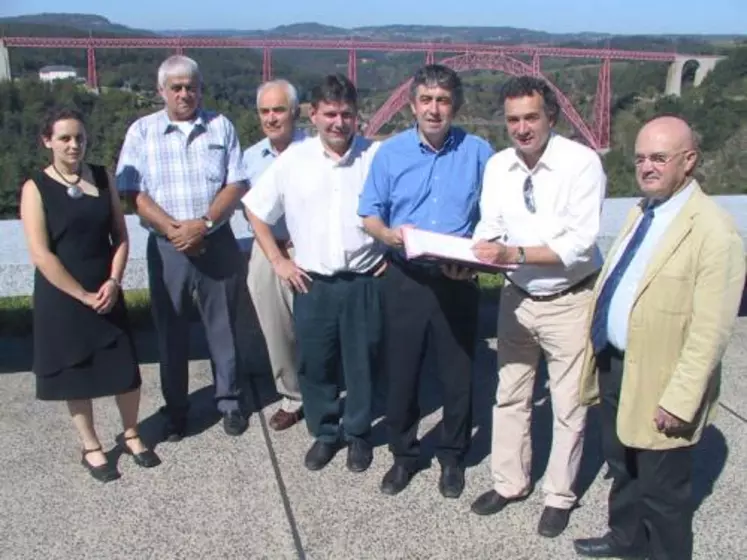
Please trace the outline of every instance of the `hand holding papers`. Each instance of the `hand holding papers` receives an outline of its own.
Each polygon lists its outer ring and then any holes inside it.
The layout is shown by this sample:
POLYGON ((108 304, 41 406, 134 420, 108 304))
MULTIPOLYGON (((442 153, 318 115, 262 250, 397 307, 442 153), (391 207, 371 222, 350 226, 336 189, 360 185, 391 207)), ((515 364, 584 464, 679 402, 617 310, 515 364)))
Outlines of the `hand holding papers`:
POLYGON ((463 238, 451 235, 446 235, 415 228, 405 228, 403 232, 405 255, 408 260, 422 260, 433 261, 443 264, 455 264, 472 269, 495 274, 502 271, 515 269, 517 265, 509 264, 496 265, 480 261, 472 251, 475 241, 470 238, 463 238))

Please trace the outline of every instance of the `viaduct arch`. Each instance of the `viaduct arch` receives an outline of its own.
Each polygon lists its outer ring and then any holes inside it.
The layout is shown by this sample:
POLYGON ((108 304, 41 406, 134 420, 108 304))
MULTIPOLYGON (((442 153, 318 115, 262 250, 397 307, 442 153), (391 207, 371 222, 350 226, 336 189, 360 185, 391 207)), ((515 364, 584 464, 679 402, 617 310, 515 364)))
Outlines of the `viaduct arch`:
MULTIPOLYGON (((577 131, 591 148, 597 150, 606 148, 600 144, 600 140, 583 119, 571 102, 559 88, 537 69, 519 60, 501 53, 468 53, 444 59, 440 63, 458 72, 472 70, 497 70, 513 76, 534 75, 544 79, 556 95, 562 112, 577 131)), ((387 100, 371 117, 364 131, 365 136, 372 137, 395 115, 409 103, 412 78, 411 78, 396 88, 387 100)))
POLYGON ((682 55, 676 55, 674 60, 670 65, 666 81, 665 94, 680 97, 682 89, 683 72, 685 67, 688 62, 693 61, 698 64, 693 83, 693 87, 698 87, 709 73, 714 69, 718 62, 724 58, 723 56, 708 56, 698 55, 694 56, 682 55))

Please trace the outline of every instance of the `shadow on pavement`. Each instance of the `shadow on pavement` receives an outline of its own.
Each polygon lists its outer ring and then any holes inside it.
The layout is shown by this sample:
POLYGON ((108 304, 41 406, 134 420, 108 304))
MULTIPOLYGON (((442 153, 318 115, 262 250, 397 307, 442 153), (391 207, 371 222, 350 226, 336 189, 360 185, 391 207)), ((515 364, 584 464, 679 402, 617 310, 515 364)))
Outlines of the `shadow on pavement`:
POLYGON ((715 425, 710 425, 704 430, 702 438, 695 448, 693 455, 693 495, 694 509, 697 510, 713 491, 715 483, 720 477, 726 463, 729 453, 727 442, 722 432, 715 425))

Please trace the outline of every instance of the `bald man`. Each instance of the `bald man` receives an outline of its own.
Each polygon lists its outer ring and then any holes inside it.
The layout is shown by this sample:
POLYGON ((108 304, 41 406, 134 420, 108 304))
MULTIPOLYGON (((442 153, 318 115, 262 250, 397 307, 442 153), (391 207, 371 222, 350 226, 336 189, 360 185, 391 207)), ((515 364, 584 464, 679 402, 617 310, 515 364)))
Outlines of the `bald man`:
POLYGON ((730 216, 706 195, 693 177, 698 155, 692 131, 682 119, 662 116, 647 123, 640 131, 635 148, 636 178, 644 197, 631 212, 609 255, 596 286, 581 384, 581 401, 588 405, 600 404, 603 452, 613 478, 608 507, 609 532, 602 537, 574 541, 575 551, 582 556, 598 558, 612 557, 687 560, 693 557, 691 450, 698 441, 715 408, 719 392, 720 362, 737 315, 745 278, 745 257, 743 243, 730 216))

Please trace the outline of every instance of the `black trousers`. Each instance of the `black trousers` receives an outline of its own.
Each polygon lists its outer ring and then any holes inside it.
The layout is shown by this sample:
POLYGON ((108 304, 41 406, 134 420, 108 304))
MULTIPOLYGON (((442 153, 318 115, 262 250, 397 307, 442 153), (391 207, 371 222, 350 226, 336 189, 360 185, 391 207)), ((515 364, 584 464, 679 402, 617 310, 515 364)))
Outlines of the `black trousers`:
POLYGON ((298 375, 307 426, 312 435, 321 442, 332 443, 344 438, 367 440, 371 430, 372 377, 377 366, 381 337, 381 311, 380 278, 351 274, 332 277, 314 275, 307 294, 297 293, 294 297, 294 315, 299 365, 298 375), (339 373, 343 373, 347 392, 344 413, 341 409, 339 373))
POLYGON ((624 445, 617 436, 616 421, 623 371, 623 355, 608 346, 598 357, 601 404, 600 410, 603 452, 613 478, 609 499, 609 524, 611 535, 618 544, 625 546, 633 546, 648 550, 649 557, 653 560, 688 560, 692 558, 693 539, 692 524, 693 512, 691 476, 692 470, 691 447, 686 447, 667 450, 651 450, 631 448, 624 445))
POLYGON ((411 468, 416 466, 419 455, 417 433, 420 416, 418 397, 419 378, 427 347, 436 352, 438 374, 442 386, 443 402, 443 417, 441 437, 436 456, 442 465, 461 465, 470 443, 472 421, 471 416, 472 367, 474 354, 479 300, 479 289, 474 281, 455 281, 446 277, 436 269, 426 269, 393 261, 384 276, 384 306, 385 326, 384 333, 385 363, 388 384, 386 414, 389 437, 389 448, 396 462, 411 468))

